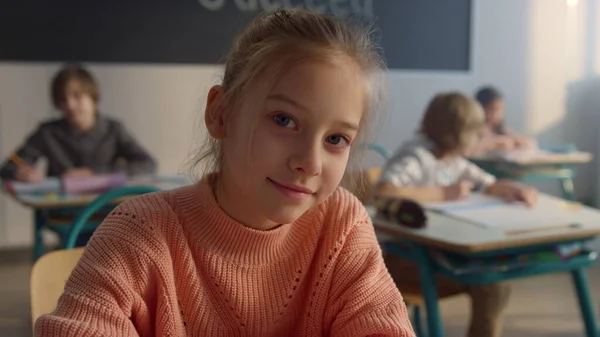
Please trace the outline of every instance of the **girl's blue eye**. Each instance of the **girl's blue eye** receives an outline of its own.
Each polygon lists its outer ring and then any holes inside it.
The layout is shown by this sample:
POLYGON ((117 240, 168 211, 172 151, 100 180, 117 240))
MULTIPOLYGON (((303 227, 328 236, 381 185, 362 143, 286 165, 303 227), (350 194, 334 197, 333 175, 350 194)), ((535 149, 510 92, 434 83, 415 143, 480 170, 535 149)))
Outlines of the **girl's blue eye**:
POLYGON ((334 145, 342 147, 349 145, 349 142, 347 138, 342 135, 336 134, 335 135, 331 135, 326 138, 326 141, 331 144, 334 145))
POLYGON ((278 114, 273 117, 273 118, 276 123, 281 126, 288 128, 292 128, 292 129, 296 127, 296 124, 293 119, 283 114, 278 114))

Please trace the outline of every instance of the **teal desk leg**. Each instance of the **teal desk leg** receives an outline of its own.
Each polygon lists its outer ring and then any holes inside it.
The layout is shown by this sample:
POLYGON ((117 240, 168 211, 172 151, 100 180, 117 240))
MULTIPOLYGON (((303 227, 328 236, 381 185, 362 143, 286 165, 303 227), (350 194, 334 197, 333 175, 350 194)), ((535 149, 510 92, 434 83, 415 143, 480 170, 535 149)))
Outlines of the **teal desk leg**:
POLYGON ((425 332, 424 334, 423 328, 420 309, 422 309, 418 306, 413 307, 413 328, 417 337, 426 337, 425 332))
POLYGON ((575 195, 574 192, 574 184, 572 179, 570 178, 566 178, 560 180, 564 199, 571 201, 576 201, 575 195))
POLYGON ((415 260, 419 267, 419 273, 422 289, 422 294, 425 300, 429 337, 442 337, 444 336, 441 318, 439 310, 437 288, 434 276, 435 276, 427 250, 422 246, 412 243, 411 248, 414 254, 415 260))
POLYGON ((33 258, 34 262, 44 254, 44 246, 42 232, 44 225, 45 219, 42 211, 37 209, 34 212, 34 254, 33 258))
POLYGON ((587 337, 598 337, 599 333, 593 305, 591 300, 589 287, 584 269, 581 268, 571 271, 578 298, 578 300, 585 327, 587 337))

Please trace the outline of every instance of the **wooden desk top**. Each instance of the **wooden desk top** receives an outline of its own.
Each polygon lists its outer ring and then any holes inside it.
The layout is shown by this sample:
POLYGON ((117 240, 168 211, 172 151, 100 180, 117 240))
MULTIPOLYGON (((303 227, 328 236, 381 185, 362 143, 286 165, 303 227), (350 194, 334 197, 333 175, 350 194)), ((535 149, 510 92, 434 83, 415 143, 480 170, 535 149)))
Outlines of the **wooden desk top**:
MULTIPOLYGON (((61 194, 53 194, 22 194, 20 195, 8 194, 18 202, 28 207, 36 209, 62 208, 79 207, 86 206, 96 198, 99 194, 83 194, 79 195, 61 194)), ((190 184, 188 180, 183 177, 163 176, 158 176, 154 177, 138 177, 130 179, 126 185, 127 186, 143 185, 146 186, 154 186, 162 190, 167 190, 190 184)), ((119 203, 129 198, 125 197, 114 201, 119 203)))
POLYGON ((593 154, 586 152, 575 152, 571 153, 556 153, 540 155, 524 156, 521 158, 507 159, 501 156, 490 156, 482 155, 469 157, 469 159, 480 162, 501 163, 509 163, 522 166, 545 165, 574 164, 584 164, 590 162, 593 158, 593 154))
MULTIPOLYGON (((454 217, 431 211, 427 211, 428 223, 427 227, 422 229, 411 229, 376 218, 372 219, 376 230, 389 236, 407 239, 429 246, 454 252, 473 253, 498 250, 556 242, 581 239, 600 236, 600 210, 593 208, 582 206, 577 210, 572 210, 573 222, 578 224, 578 228, 561 227, 515 234, 508 230, 496 227, 484 228, 459 219, 454 217)), ((547 205, 554 204, 558 207, 559 203, 565 204, 564 200, 545 195, 540 195, 540 202, 547 205)), ((550 226, 553 219, 548 219, 550 226)))

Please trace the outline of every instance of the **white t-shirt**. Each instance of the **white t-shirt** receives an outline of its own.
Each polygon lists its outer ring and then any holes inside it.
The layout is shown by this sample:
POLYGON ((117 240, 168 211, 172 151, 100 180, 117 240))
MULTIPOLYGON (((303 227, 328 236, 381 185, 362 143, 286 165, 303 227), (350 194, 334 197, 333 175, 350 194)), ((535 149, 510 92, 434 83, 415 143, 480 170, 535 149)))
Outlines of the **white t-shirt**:
POLYGON ((496 181, 495 177, 484 171, 474 164, 462 157, 455 157, 451 159, 443 160, 437 159, 431 151, 433 147, 432 143, 423 136, 418 134, 412 139, 402 144, 400 147, 386 163, 380 177, 380 182, 387 182, 396 186, 419 187, 434 187, 451 185, 463 180, 467 180, 473 182, 475 186, 475 190, 480 190, 492 184, 496 181))

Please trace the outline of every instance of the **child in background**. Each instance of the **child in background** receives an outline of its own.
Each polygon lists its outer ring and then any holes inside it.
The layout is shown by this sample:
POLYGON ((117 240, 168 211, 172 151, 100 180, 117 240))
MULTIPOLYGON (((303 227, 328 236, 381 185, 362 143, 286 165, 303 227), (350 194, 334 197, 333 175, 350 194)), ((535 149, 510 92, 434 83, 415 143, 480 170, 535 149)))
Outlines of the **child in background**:
POLYGON ((108 217, 94 235, 69 280, 54 312, 39 319, 36 324, 37 336, 91 335, 150 336, 414 336, 402 298, 385 267, 369 216, 360 201, 339 186, 352 149, 356 148, 379 102, 383 64, 367 31, 342 20, 304 10, 280 10, 256 18, 236 41, 226 63, 223 81, 209 90, 204 118, 210 138, 196 163, 208 160, 207 173, 199 183, 175 190, 145 195, 125 202, 108 217))
POLYGON ((483 108, 485 113, 485 124, 481 130, 480 139, 473 151, 477 153, 484 153, 490 151, 499 150, 506 151, 524 148, 534 146, 535 142, 525 137, 518 135, 507 128, 504 122, 504 101, 500 92, 496 89, 492 87, 483 87, 476 94, 476 98, 483 108))
POLYGON ((63 118, 42 123, 38 128, 12 156, 0 167, 0 178, 25 182, 33 182, 42 180, 44 176, 33 167, 40 157, 46 157, 48 162, 47 176, 87 176, 97 173, 107 173, 120 170, 117 164, 119 160, 124 160, 128 174, 140 174, 155 173, 156 163, 144 148, 138 144, 121 123, 100 114, 97 110, 99 95, 98 85, 89 71, 77 65, 67 65, 56 74, 51 84, 51 95, 54 106, 61 111, 63 118))
MULTIPOLYGON (((463 156, 464 151, 472 145, 484 123, 484 114, 479 104, 465 95, 454 93, 438 94, 430 103, 422 120, 420 131, 414 138, 401 146, 385 165, 375 190, 375 196, 406 198, 424 203, 429 202, 452 201, 467 197, 473 191, 480 191, 512 201, 520 201, 532 206, 536 201, 537 193, 534 189, 506 181, 496 181, 495 178, 468 161, 463 156)), ((504 283, 481 286, 461 286, 441 276, 437 281, 440 296, 463 292, 468 292, 472 300, 472 317, 468 337, 499 337, 501 333, 501 325, 503 312, 508 302, 510 291, 509 285, 504 283)), ((417 266, 407 260, 388 254, 385 258, 386 264, 400 291, 419 291, 420 287, 417 266)))

